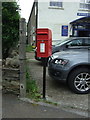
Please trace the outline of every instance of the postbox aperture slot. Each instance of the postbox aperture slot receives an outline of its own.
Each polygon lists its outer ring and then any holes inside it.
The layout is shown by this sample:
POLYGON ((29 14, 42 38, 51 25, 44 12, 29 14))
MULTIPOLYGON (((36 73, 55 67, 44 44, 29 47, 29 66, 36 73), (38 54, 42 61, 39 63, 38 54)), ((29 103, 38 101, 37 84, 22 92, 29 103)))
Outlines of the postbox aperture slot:
POLYGON ((48 33, 46 32, 38 32, 37 35, 48 35, 48 33))

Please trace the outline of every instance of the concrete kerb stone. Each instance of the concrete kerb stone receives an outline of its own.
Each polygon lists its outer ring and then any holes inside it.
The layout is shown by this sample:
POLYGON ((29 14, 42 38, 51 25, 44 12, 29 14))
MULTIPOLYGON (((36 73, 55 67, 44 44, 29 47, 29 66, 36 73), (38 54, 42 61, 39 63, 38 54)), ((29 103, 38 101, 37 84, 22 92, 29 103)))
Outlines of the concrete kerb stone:
POLYGON ((53 105, 54 101, 50 101, 48 98, 48 96, 46 100, 50 102, 53 104, 50 104, 47 102, 45 102, 45 100, 43 100, 39 102, 34 102, 36 101, 29 99, 31 98, 20 98, 19 96, 19 99, 25 102, 30 103, 34 105, 39 105, 43 106, 48 107, 59 109, 61 109, 67 112, 73 113, 79 115, 84 116, 82 117, 87 117, 87 119, 89 115, 88 111, 84 110, 79 110, 81 109, 74 108, 71 106, 66 105, 62 105, 59 103, 56 104, 58 105, 54 105, 54 103, 53 105))
POLYGON ((29 99, 31 98, 18 98, 21 100, 25 102, 26 102, 36 105, 40 105, 48 107, 58 108, 60 107, 47 103, 45 103, 45 100, 42 100, 42 102, 34 102, 36 101, 29 99))

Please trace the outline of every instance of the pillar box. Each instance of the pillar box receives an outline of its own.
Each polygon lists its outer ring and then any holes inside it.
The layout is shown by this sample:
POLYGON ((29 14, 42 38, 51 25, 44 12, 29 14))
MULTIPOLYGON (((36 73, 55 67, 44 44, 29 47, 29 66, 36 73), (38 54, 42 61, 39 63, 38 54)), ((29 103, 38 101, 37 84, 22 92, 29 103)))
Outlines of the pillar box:
POLYGON ((50 56, 51 56, 52 52, 52 33, 50 29, 46 28, 40 28, 36 30, 36 37, 37 43, 36 41, 37 45, 37 57, 42 57, 46 58, 50 56))

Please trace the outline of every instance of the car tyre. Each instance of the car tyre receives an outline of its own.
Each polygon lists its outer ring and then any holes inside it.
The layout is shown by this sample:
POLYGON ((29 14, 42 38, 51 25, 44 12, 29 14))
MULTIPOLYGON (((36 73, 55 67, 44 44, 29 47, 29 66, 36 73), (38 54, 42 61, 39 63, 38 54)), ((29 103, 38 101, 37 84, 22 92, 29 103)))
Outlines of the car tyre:
POLYGON ((68 84, 71 90, 72 90, 76 93, 81 94, 85 94, 90 92, 90 69, 86 68, 80 68, 73 70, 70 74, 68 80, 68 84))

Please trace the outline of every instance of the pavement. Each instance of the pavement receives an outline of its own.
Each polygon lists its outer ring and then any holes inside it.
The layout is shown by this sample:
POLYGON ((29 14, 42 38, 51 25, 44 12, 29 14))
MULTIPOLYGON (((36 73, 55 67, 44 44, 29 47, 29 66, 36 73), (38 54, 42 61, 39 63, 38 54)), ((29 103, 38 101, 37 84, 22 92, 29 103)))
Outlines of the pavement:
MULTIPOLYGON (((89 98, 90 98, 88 94, 80 95, 82 94, 76 94, 71 91, 66 84, 64 84, 58 81, 52 79, 48 74, 48 69, 47 67, 46 74, 46 92, 47 100, 49 100, 49 101, 57 103, 60 108, 63 107, 61 108, 65 108, 65 109, 70 111, 84 116, 88 116, 89 112, 88 113, 88 109, 90 109, 89 104, 89 98)), ((43 85, 43 67, 41 63, 41 62, 38 61, 34 59, 34 52, 30 52, 32 53, 28 53, 26 54, 28 62, 28 66, 30 70, 30 77, 31 75, 33 79, 36 80, 37 85, 39 89, 40 93, 42 93, 43 85)))
POLYGON ((18 97, 18 96, 10 94, 3 94, 2 97, 2 118, 77 118, 77 119, 81 118, 81 120, 83 120, 85 117, 79 115, 66 111, 63 110, 59 108, 51 106, 47 106, 43 104, 44 105, 36 104, 28 102, 21 101, 18 97))
POLYGON ((2 92, 0 88, 0 120, 1 120, 2 116, 2 92))

